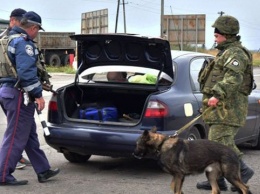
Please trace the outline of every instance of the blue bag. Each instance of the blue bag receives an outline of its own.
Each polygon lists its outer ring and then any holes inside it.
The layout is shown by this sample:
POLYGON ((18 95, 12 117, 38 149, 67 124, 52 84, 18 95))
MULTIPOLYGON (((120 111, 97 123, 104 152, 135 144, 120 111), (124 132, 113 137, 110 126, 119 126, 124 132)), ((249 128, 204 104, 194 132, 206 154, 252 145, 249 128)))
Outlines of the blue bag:
POLYGON ((118 121, 118 115, 117 108, 115 107, 102 107, 104 108, 88 107, 90 108, 82 109, 80 110, 79 114, 79 118, 82 119, 94 120, 105 121, 118 121))

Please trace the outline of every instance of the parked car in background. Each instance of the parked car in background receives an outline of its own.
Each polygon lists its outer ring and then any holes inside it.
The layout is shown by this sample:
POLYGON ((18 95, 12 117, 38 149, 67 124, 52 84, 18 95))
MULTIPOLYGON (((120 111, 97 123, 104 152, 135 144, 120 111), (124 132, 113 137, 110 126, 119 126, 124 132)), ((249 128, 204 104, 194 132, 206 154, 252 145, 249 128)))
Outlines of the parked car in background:
MULTIPOLYGON (((47 144, 64 154, 65 158, 71 162, 86 162, 93 155, 97 155, 117 157, 131 157, 137 140, 144 129, 150 129, 156 125, 158 132, 168 135, 172 135, 179 129, 191 121, 200 114, 202 96, 197 79, 199 71, 205 61, 214 56, 202 53, 179 51, 171 51, 169 42, 163 39, 121 34, 90 34, 88 35, 75 35, 71 38, 77 41, 78 57, 78 68, 74 82, 58 89, 49 102, 48 113, 48 124, 51 136, 45 136, 47 144), (107 72, 124 72, 128 81, 114 80, 107 80, 107 72)), ((247 143, 256 148, 260 149, 259 130, 260 123, 259 116, 260 106, 258 102, 260 98, 260 91, 253 91, 249 98, 249 109, 246 126, 240 130, 236 137, 237 144, 247 143)), ((207 138, 208 126, 199 118, 178 136, 183 138, 196 139, 207 138)))

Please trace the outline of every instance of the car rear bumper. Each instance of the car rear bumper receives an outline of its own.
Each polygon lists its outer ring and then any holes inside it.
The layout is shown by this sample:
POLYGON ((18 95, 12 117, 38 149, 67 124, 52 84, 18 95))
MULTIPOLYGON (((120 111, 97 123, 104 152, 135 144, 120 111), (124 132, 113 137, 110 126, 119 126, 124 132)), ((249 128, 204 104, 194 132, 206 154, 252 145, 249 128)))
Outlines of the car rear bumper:
POLYGON ((66 128, 50 126, 49 125, 50 135, 45 137, 47 144, 55 149, 59 152, 67 152, 65 151, 76 153, 83 155, 100 155, 104 156, 125 157, 131 157, 136 145, 136 141, 138 137, 142 134, 142 130, 136 130, 130 131, 130 130, 122 132, 117 130, 109 130, 74 128, 66 128))

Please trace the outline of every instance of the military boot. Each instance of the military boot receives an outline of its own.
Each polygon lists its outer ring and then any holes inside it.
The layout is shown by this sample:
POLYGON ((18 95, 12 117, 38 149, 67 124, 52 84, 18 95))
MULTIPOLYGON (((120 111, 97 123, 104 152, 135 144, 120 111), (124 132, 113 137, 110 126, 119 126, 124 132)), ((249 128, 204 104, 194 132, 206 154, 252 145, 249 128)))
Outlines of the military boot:
MULTIPOLYGON (((240 169, 241 177, 242 181, 246 184, 249 180, 250 179, 251 179, 254 174, 254 171, 250 168, 241 160, 240 161, 240 169)), ((236 192, 234 191, 238 191, 238 190, 235 186, 231 186, 231 191, 236 192)))
MULTIPOLYGON (((212 188, 209 182, 210 181, 201 181, 203 182, 198 182, 196 186, 198 189, 211 190, 212 190, 212 188)), ((222 191, 226 191, 228 188, 224 178, 222 177, 220 178, 219 178, 217 182, 220 190, 222 191)))

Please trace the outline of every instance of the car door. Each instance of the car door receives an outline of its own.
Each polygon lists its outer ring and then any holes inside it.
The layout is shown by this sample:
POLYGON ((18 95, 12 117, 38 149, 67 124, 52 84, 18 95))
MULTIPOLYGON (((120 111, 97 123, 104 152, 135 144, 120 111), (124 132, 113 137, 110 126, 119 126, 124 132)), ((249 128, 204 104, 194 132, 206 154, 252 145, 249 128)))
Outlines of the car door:
POLYGON ((258 116, 257 109, 257 105, 258 107, 257 101, 253 95, 249 95, 248 98, 248 112, 245 126, 241 127, 238 132, 236 136, 236 142, 238 143, 242 142, 247 141, 252 138, 254 139, 253 135, 254 136, 258 136, 258 130, 256 130, 256 123, 258 116))

